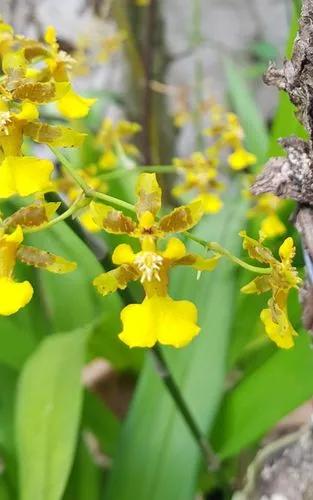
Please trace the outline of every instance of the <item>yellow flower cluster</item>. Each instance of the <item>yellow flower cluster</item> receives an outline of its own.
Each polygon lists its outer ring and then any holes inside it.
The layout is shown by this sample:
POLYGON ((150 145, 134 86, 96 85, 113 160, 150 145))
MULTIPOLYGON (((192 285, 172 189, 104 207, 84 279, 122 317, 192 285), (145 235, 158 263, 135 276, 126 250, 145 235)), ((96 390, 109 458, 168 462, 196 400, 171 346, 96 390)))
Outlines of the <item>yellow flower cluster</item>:
POLYGON ((244 133, 238 118, 234 113, 226 112, 219 106, 215 105, 212 109, 211 114, 212 122, 212 126, 206 129, 204 133, 213 139, 213 143, 209 149, 209 153, 218 156, 225 150, 231 151, 227 158, 229 166, 234 170, 242 170, 256 163, 256 157, 245 149, 243 145, 244 133))
POLYGON ((223 204, 218 193, 223 190, 223 185, 218 179, 217 158, 210 158, 202 153, 198 152, 194 152, 188 159, 174 158, 174 164, 180 174, 181 173, 184 177, 184 181, 176 185, 172 191, 173 195, 176 197, 180 197, 184 194, 194 190, 197 193, 194 199, 202 201, 205 213, 216 213, 222 208, 223 204))
POLYGON ((51 203, 37 202, 19 210, 1 222, 0 231, 0 315, 9 315, 13 314, 23 307, 31 300, 33 293, 33 289, 31 285, 28 281, 20 282, 15 281, 14 276, 14 269, 16 261, 18 260, 25 264, 50 271, 56 273, 64 273, 72 271, 76 268, 76 264, 48 252, 32 247, 23 245, 23 230, 41 226, 50 219, 58 208, 58 203, 51 203))
POLYGON ((251 294, 255 293, 260 294, 271 290, 272 295, 268 303, 268 308, 262 310, 260 317, 265 326, 266 333, 279 347, 287 349, 292 347, 294 343, 293 337, 297 335, 288 318, 287 303, 289 293, 292 288, 297 288, 301 281, 292 263, 295 253, 295 249, 292 238, 288 237, 280 247, 279 252, 280 260, 277 260, 269 249, 263 245, 263 236, 261 235, 259 241, 248 237, 245 232, 242 232, 243 242, 243 247, 247 250, 250 257, 268 265, 270 269, 270 273, 259 276, 242 288, 243 293, 251 294))
POLYGON ((73 68, 73 74, 79 76, 86 76, 94 66, 105 63, 117 52, 121 49, 123 44, 127 37, 126 33, 122 31, 117 31, 110 35, 104 36, 101 33, 101 37, 97 31, 95 33, 91 32, 78 38, 75 49, 73 52, 73 56, 75 60, 75 65, 73 68))
POLYGON ((204 153, 200 152, 193 153, 190 158, 174 158, 174 164, 183 178, 173 190, 174 196, 178 197, 188 192, 195 193, 195 199, 201 199, 206 213, 215 213, 219 211, 223 205, 220 194, 223 189, 223 183, 218 179, 226 152, 228 164, 233 170, 241 170, 253 165, 256 161, 256 157, 245 149, 243 145, 244 134, 239 122, 238 117, 233 113, 227 113, 218 105, 213 101, 208 101, 206 108, 210 113, 212 123, 211 127, 204 130, 204 135, 211 137, 211 143, 204 153))
POLYGON ((286 231, 286 227, 277 214, 277 210, 284 202, 275 195, 270 193, 266 193, 256 197, 248 196, 253 199, 254 205, 248 210, 248 218, 262 217, 261 226, 261 231, 263 235, 267 238, 272 238, 283 235, 286 231))
MULTIPOLYGON (((137 134, 141 129, 140 125, 134 122, 122 120, 115 123, 109 118, 105 118, 95 139, 95 148, 99 150, 99 159, 92 164, 87 165, 83 168, 77 170, 78 173, 90 188, 98 190, 105 194, 110 189, 105 179, 106 173, 114 170, 119 167, 119 154, 126 155, 132 167, 130 156, 135 156, 139 155, 139 150, 130 141, 133 135, 137 134)), ((75 201, 82 192, 81 188, 77 185, 73 179, 62 169, 59 177, 55 179, 54 184, 55 189, 63 194, 70 203, 75 201)), ((97 232, 101 229, 95 224, 91 215, 90 208, 87 206, 80 211, 79 219, 83 226, 90 232, 97 232)))
POLYGON ((118 165, 118 156, 116 152, 117 145, 120 145, 127 156, 132 157, 138 157, 139 151, 137 147, 129 141, 130 139, 141 130, 141 126, 135 122, 131 122, 124 120, 118 121, 115 125, 110 118, 103 119, 103 121, 99 132, 96 139, 97 144, 100 146, 103 152, 99 160, 99 167, 103 170, 110 170, 116 168, 118 165))
POLYGON ((185 246, 179 239, 173 237, 169 239, 164 250, 158 248, 157 241, 172 233, 184 232, 197 224, 203 214, 202 203, 196 202, 176 208, 169 214, 157 221, 157 215, 161 207, 161 191, 154 174, 142 174, 138 177, 136 210, 138 223, 121 212, 104 205, 92 204, 95 222, 107 232, 115 234, 126 234, 140 240, 141 250, 135 253, 129 244, 121 244, 115 250, 111 259, 118 267, 97 277, 93 282, 100 293, 104 295, 126 287, 129 281, 141 280, 145 293, 145 298, 142 304, 131 304, 125 307, 121 314, 123 329, 119 336, 122 341, 131 347, 152 347, 156 342, 177 347, 181 347, 190 342, 200 329, 197 323, 197 310, 194 304, 186 300, 176 301, 168 295, 168 274, 171 267, 179 265, 187 265, 201 271, 212 271, 218 262, 218 256, 205 259, 196 254, 187 253, 185 246))
MULTIPOLYGON (((6 199, 12 196, 26 197, 35 194, 39 200, 43 193, 53 189, 51 178, 53 163, 48 160, 25 155, 23 149, 25 137, 37 142, 53 146, 69 147, 81 145, 85 135, 66 127, 51 125, 40 120, 40 107, 50 103, 55 103, 60 112, 67 118, 77 118, 86 115, 93 100, 85 99, 74 92, 69 77, 72 60, 65 52, 59 50, 53 27, 48 29, 45 36, 45 42, 40 42, 15 34, 12 27, 0 21, 0 63, 3 76, 0 81, 0 199, 6 199)), ((24 231, 32 227, 39 227, 52 217, 58 206, 39 201, 22 209, 2 221, 0 225, 0 314, 12 314, 28 303, 32 295, 32 288, 29 282, 18 283, 14 281, 13 274, 16 260, 55 272, 67 272, 73 270, 75 265, 49 253, 22 245, 24 231)))

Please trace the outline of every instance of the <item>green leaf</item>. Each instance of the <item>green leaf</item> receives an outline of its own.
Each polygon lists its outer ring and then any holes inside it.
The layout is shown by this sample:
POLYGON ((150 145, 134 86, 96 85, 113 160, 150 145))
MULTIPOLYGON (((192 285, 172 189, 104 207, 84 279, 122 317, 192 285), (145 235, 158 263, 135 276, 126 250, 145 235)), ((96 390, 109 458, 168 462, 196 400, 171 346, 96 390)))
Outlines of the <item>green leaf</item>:
POLYGON ((102 452, 106 455, 112 456, 115 450, 118 436, 120 429, 120 423, 114 414, 106 407, 105 403, 92 393, 86 392, 84 401, 83 420, 83 427, 89 431, 92 432, 99 442, 102 452))
POLYGON ((0 479, 0 500, 11 500, 9 499, 13 497, 10 495, 10 491, 8 485, 3 476, 1 476, 0 479))
MULTIPOLYGON (((111 500, 125 500, 131 498, 138 500, 172 500, 176 498, 180 500, 189 500, 195 496, 197 474, 200 461, 199 451, 190 433, 161 381, 156 374, 150 358, 148 357, 127 419, 122 430, 118 451, 113 464, 113 468, 106 497, 111 500)), ((172 283, 171 295, 175 298, 191 299, 199 307, 202 332, 197 339, 183 350, 166 349, 166 356, 177 381, 197 421, 205 433, 210 428, 222 396, 226 364, 226 355, 231 324, 236 274, 234 267, 227 262, 222 262, 213 273, 202 273, 200 280, 196 282, 196 272, 187 268, 176 269, 171 277, 172 283)), ((209 240, 217 240, 235 253, 239 250, 241 243, 237 234, 242 223, 246 206, 238 202, 238 190, 230 195, 222 212, 213 218, 209 217, 200 225, 197 234, 209 240)), ((201 247, 195 245, 194 250, 201 253, 201 247)))
MULTIPOLYGON (((44 293, 46 305, 50 315, 53 331, 68 331, 93 322, 102 312, 103 302, 92 284, 93 279, 102 272, 101 266, 88 248, 64 222, 48 230, 33 235, 26 241, 39 248, 50 251, 67 259, 77 262, 77 270, 63 275, 54 274, 43 270, 40 274, 40 280, 44 293)), ((117 295, 111 295, 106 303, 106 308, 118 310, 119 300, 117 295)))
POLYGON ((84 433, 80 439, 73 468, 66 491, 62 500, 100 500, 100 492, 102 488, 102 477, 101 477, 103 470, 95 461, 94 457, 92 457, 89 449, 86 443, 86 436, 84 433))
POLYGON ((241 71, 234 62, 227 58, 225 60, 225 71, 230 99, 235 112, 238 116, 245 133, 245 143, 248 150, 256 155, 259 163, 262 164, 266 158, 268 147, 268 135, 266 125, 263 117, 259 110, 254 98, 243 76, 241 71))
POLYGON ((4 474, 1 474, 3 480, 1 484, 0 490, 6 491, 6 479, 9 479, 9 483, 13 486, 16 482, 15 442, 14 435, 14 416, 15 396, 17 377, 17 372, 10 367, 0 364, 0 441, 1 457, 4 463, 4 474))
POLYGON ((76 442, 82 404, 81 370, 84 362, 86 344, 90 330, 82 329, 70 333, 55 335, 44 340, 39 347, 26 363, 22 372, 18 387, 17 398, 17 410, 16 425, 18 458, 20 474, 20 500, 60 500, 72 465, 76 442))
POLYGON ((313 392, 313 353, 310 347, 310 341, 307 334, 301 333, 296 340, 295 348, 286 351, 277 349, 275 353, 266 360, 239 383, 232 391, 228 393, 217 416, 214 430, 212 436, 214 447, 223 458, 237 454, 243 449, 256 441, 279 420, 312 396, 313 392))

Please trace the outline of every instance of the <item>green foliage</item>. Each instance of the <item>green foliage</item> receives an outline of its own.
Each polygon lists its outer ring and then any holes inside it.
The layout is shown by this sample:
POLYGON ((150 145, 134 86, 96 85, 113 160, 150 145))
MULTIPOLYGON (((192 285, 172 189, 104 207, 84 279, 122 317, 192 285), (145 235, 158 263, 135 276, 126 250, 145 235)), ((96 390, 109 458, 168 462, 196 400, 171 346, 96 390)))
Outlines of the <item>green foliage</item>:
POLYGON ((280 419, 313 395, 313 381, 311 375, 313 367, 313 353, 310 347, 310 338, 302 331, 295 348, 289 351, 280 350, 275 352, 252 371, 237 384, 234 389, 227 394, 217 417, 213 437, 215 448, 223 458, 239 453, 242 449, 255 442, 280 419))
POLYGON ((17 447, 20 478, 20 500, 59 500, 63 493, 72 463, 75 449, 82 405, 82 398, 81 373, 85 357, 86 344, 90 330, 82 329, 65 334, 55 335, 46 339, 29 359, 23 369, 19 382, 17 397, 16 422, 17 447))

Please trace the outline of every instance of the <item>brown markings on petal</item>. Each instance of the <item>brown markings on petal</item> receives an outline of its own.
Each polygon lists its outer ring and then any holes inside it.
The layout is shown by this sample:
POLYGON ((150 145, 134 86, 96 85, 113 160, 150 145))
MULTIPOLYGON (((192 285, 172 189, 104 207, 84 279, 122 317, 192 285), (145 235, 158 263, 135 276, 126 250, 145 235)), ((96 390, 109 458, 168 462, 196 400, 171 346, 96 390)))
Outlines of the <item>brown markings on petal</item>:
POLYGON ((140 275, 139 271, 134 267, 130 265, 126 264, 118 267, 106 273, 104 273, 95 278, 93 282, 94 285, 97 289, 100 294, 105 295, 114 292, 118 289, 125 289, 129 281, 134 281, 139 279, 140 275))
POLYGON ((55 256, 49 252, 43 251, 34 247, 21 245, 17 252, 17 258, 22 262, 28 265, 41 268, 46 268, 53 264, 55 260, 55 256))
POLYGON ((26 79, 24 79, 17 82, 17 87, 13 90, 12 95, 14 99, 19 100, 28 100, 34 103, 47 103, 51 101, 55 96, 55 86, 53 82, 31 82, 26 79))
POLYGON ((30 123, 26 125, 23 132, 34 140, 40 142, 47 143, 51 142, 62 135, 62 134, 58 128, 45 123, 35 122, 37 123, 30 123))
POLYGON ((191 212, 189 208, 183 207, 179 207, 173 211, 173 212, 166 216, 161 219, 159 225, 160 230, 166 232, 176 232, 185 230, 193 224, 193 220, 191 212))
POLYGON ((24 48, 23 55, 24 53, 25 58, 29 61, 37 57, 47 56, 49 55, 49 51, 42 45, 38 43, 34 42, 29 42, 24 48))
POLYGON ((8 226, 15 227, 19 225, 23 227, 35 227, 39 226, 48 221, 46 211, 44 205, 32 205, 27 207, 23 207, 5 220, 5 225, 8 226))
POLYGON ((138 217, 145 212, 148 211, 155 215, 157 214, 161 207, 161 198, 162 194, 161 189, 158 183, 156 178, 156 174, 146 173, 141 173, 137 181, 136 192, 138 200, 135 206, 138 217))
POLYGON ((122 212, 115 210, 111 210, 103 220, 102 224, 103 224, 104 229, 117 233, 121 232, 122 233, 131 233, 136 229, 136 225, 132 219, 126 216, 122 212))

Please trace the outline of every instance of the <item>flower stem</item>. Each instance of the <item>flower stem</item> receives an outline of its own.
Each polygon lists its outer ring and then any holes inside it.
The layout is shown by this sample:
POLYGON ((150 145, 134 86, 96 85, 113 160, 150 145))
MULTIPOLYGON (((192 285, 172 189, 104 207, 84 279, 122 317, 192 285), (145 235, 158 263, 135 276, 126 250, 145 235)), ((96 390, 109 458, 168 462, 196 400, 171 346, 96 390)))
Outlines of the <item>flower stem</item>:
POLYGON ((54 146, 50 146, 51 150, 67 172, 81 189, 85 194, 87 197, 91 189, 87 183, 81 177, 77 171, 71 164, 69 160, 54 146))
POLYGON ((215 252, 226 257, 231 260, 231 261, 252 272, 260 274, 271 274, 271 268, 265 268, 257 266, 254 266, 233 255, 226 249, 222 247, 219 243, 215 242, 208 242, 195 236, 191 233, 186 231, 184 234, 191 240, 196 242, 208 250, 214 251, 215 252))
POLYGON ((86 198, 98 199, 119 207, 124 208, 130 211, 135 212, 135 206, 124 201, 106 194, 97 191, 91 188, 77 172, 73 167, 69 161, 57 148, 50 146, 50 148, 67 172, 83 191, 86 198))
POLYGON ((136 212, 135 207, 135 206, 129 203, 119 199, 103 193, 93 190, 91 190, 88 196, 94 199, 98 199, 102 201, 104 201, 110 204, 118 206, 118 207, 127 209, 127 210, 132 212, 136 212))
POLYGON ((131 168, 127 169, 123 168, 119 168, 119 167, 111 172, 103 173, 97 177, 105 181, 119 178, 129 174, 136 174, 144 172, 153 173, 173 173, 177 172, 177 168, 173 165, 157 165, 153 166, 138 166, 131 168))
MULTIPOLYGON (((69 161, 57 148, 50 146, 51 149, 73 180, 80 186, 86 198, 98 199, 105 202, 128 210, 132 212, 136 211, 134 205, 119 199, 92 189, 81 177, 73 167, 69 161)), ((248 270, 260 274, 268 274, 272 271, 270 268, 264 268, 251 265, 237 257, 233 255, 216 242, 208 242, 195 236, 191 233, 186 231, 184 234, 190 239, 196 242, 205 248, 213 251, 228 258, 235 263, 248 270)))
POLYGON ((172 375, 161 349, 158 345, 155 345, 151 351, 155 361, 158 373, 171 395, 176 405, 191 433, 197 444, 198 445, 209 470, 217 470, 220 464, 219 459, 212 449, 206 437, 202 432, 190 411, 183 397, 181 392, 172 375))
MULTIPOLYGON (((98 199, 119 207, 124 208, 132 212, 135 212, 135 206, 129 203, 101 192, 94 190, 86 183, 72 166, 69 161, 57 148, 50 146, 55 155, 75 182, 80 186, 86 198, 98 199)), ((233 255, 226 249, 216 242, 208 242, 195 236, 191 233, 187 231, 184 234, 190 239, 196 242, 205 248, 213 251, 228 258, 235 263, 248 270, 260 274, 269 274, 272 270, 269 268, 264 268, 251 265, 237 257, 233 255)))

